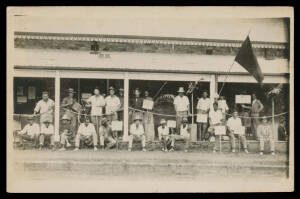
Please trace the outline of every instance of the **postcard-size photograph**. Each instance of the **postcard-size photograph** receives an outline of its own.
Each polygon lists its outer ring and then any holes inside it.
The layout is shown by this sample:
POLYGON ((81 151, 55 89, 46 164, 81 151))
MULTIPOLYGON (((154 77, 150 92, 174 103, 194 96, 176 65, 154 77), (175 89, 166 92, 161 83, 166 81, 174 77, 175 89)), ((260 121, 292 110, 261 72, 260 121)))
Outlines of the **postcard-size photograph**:
POLYGON ((7 7, 7 96, 7 141, 7 192, 12 193, 182 193, 294 192, 294 11, 292 7, 180 7, 117 7, 83 7, 54 6, 26 7, 7 7))

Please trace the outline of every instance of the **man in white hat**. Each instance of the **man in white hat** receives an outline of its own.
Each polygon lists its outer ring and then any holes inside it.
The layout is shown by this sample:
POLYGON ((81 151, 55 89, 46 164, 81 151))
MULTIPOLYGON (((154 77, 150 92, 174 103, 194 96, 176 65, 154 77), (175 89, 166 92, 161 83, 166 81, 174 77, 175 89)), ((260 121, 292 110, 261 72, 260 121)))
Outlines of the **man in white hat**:
POLYGON ((115 146, 117 142, 116 141, 114 138, 113 132, 111 128, 111 126, 109 121, 105 116, 102 120, 102 125, 101 125, 99 130, 100 138, 100 145, 101 149, 104 149, 104 145, 106 145, 106 149, 109 149, 115 146))
POLYGON ((42 98, 36 105, 34 109, 34 115, 37 115, 35 114, 40 113, 40 125, 43 125, 44 121, 49 120, 52 124, 53 120, 53 115, 55 103, 52 99, 49 98, 49 94, 48 91, 43 91, 42 94, 42 98))
POLYGON ((198 136, 197 136, 200 140, 204 140, 205 135, 207 131, 208 114, 210 109, 210 100, 206 91, 204 91, 201 98, 198 100, 197 107, 197 120, 196 120, 198 124, 197 123, 198 129, 198 136))
POLYGON ((176 133, 171 135, 172 142, 171 145, 171 149, 169 150, 170 152, 174 151, 175 142, 181 140, 183 140, 185 143, 185 152, 188 152, 189 148, 189 146, 191 135, 191 129, 188 123, 188 120, 185 116, 182 120, 182 124, 180 126, 180 133, 176 133))
POLYGON ((86 143, 90 144, 92 140, 92 142, 94 147, 94 151, 97 151, 98 135, 97 137, 96 131, 94 126, 90 121, 89 117, 86 117, 85 120, 85 122, 81 124, 80 125, 77 132, 75 139, 75 147, 74 151, 78 151, 79 150, 80 142, 82 141, 86 143))
POLYGON ((235 135, 238 135, 238 138, 241 140, 243 148, 244 148, 245 153, 248 153, 247 146, 246 138, 245 136, 245 132, 241 132, 243 127, 242 124, 241 120, 238 116, 238 111, 236 110, 233 111, 233 116, 229 118, 227 122, 227 126, 230 132, 229 134, 231 141, 231 146, 233 154, 235 151, 235 135))
POLYGON ((184 95, 184 91, 185 92, 183 87, 179 87, 179 90, 176 92, 180 93, 175 97, 173 104, 174 102, 174 105, 176 113, 177 127, 177 131, 179 132, 182 121, 183 118, 188 116, 189 114, 190 116, 190 103, 188 97, 184 95))
POLYGON ((109 121, 113 121, 118 120, 118 116, 117 112, 119 109, 121 105, 119 98, 115 94, 115 90, 113 86, 109 87, 109 95, 105 98, 106 108, 106 116, 109 121))
POLYGON ((129 136, 129 140, 128 151, 131 151, 132 149, 133 140, 134 141, 141 141, 142 143, 142 151, 146 151, 145 147, 146 143, 146 139, 143 125, 142 124, 142 117, 138 114, 137 114, 134 119, 134 124, 133 122, 130 126, 129 136))
POLYGON ((162 145, 162 151, 168 152, 166 151, 168 151, 168 145, 171 144, 170 134, 170 130, 165 119, 161 119, 160 124, 160 126, 158 128, 158 132, 159 140, 161 141, 162 145))
POLYGON ((40 133, 40 128, 38 124, 34 122, 34 118, 35 117, 31 116, 26 120, 28 120, 28 124, 26 124, 24 128, 20 131, 18 131, 14 132, 14 136, 19 136, 20 138, 20 146, 22 146, 24 150, 25 148, 23 142, 24 140, 33 141, 36 148, 38 145, 38 137, 40 133))
POLYGON ((264 116, 262 119, 262 123, 258 125, 257 131, 257 135, 259 139, 260 147, 260 155, 263 155, 264 150, 264 146, 265 142, 269 142, 270 144, 271 155, 275 155, 275 137, 270 124, 268 122, 267 117, 264 116))
POLYGON ((53 149, 54 149, 54 126, 52 125, 50 120, 45 120, 41 127, 39 138, 40 150, 41 150, 43 146, 44 148, 44 142, 45 140, 49 140, 50 142, 50 148, 53 149))

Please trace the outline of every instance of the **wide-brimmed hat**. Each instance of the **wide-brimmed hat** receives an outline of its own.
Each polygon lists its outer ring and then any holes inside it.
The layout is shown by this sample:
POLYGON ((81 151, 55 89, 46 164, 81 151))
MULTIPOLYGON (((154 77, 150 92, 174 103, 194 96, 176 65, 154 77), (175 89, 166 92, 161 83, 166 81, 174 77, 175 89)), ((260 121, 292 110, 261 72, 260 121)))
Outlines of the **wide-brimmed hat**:
POLYGON ((176 92, 183 93, 185 92, 183 87, 179 87, 179 90, 176 92))
POLYGON ((50 120, 46 120, 42 123, 51 123, 51 121, 50 120))
POLYGON ((115 90, 115 89, 112 85, 111 87, 110 85, 109 90, 115 90))
POLYGON ((142 121, 142 117, 139 115, 137 115, 135 116, 133 121, 139 120, 142 121))
POLYGON ((73 88, 69 88, 65 91, 68 93, 76 93, 73 88))
POLYGON ((234 112, 238 113, 238 110, 235 109, 231 112, 234 113, 236 113, 234 112))
POLYGON ((161 119, 160 122, 160 124, 166 124, 167 123, 165 119, 161 119))
POLYGON ((110 122, 108 121, 110 120, 105 117, 103 117, 101 123, 102 121, 102 125, 103 124, 107 122, 110 122))
POLYGON ((64 116, 63 114, 62 120, 70 120, 70 118, 66 113, 64 116))
POLYGON ((188 121, 188 120, 185 116, 182 120, 183 123, 187 123, 188 121))
POLYGON ((47 91, 43 91, 42 94, 49 94, 49 92, 47 91))

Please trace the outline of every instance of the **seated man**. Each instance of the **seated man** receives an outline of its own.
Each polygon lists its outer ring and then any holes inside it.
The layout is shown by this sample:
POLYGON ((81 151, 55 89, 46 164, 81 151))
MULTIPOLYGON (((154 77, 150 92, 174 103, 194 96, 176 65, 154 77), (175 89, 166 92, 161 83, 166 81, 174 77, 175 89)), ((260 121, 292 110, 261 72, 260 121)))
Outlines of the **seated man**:
POLYGON ((94 126, 91 122, 90 124, 90 118, 88 117, 86 117, 84 123, 81 123, 78 129, 77 134, 75 137, 75 147, 74 151, 79 151, 80 141, 86 142, 84 143, 90 144, 92 140, 94 148, 94 151, 97 151, 97 134, 94 126))
POLYGON ((260 145, 260 155, 263 155, 264 147, 264 143, 269 141, 270 145, 271 154, 274 155, 275 155, 275 147, 274 134, 271 128, 270 123, 269 125, 266 117, 263 117, 262 119, 262 123, 258 126, 257 130, 257 134, 259 139, 260 145))
POLYGON ((245 133, 241 134, 242 133, 238 131, 241 131, 242 127, 242 123, 240 118, 238 118, 238 111, 235 110, 233 113, 233 117, 230 117, 227 122, 227 126, 230 132, 229 137, 230 135, 232 151, 234 154, 235 150, 235 134, 238 134, 239 140, 240 138, 245 152, 246 153, 248 153, 246 140, 245 133))
POLYGON ((40 146, 39 150, 41 150, 43 146, 44 148, 44 143, 45 139, 50 141, 50 148, 53 149, 54 149, 54 127, 51 123, 50 120, 45 120, 41 127, 41 129, 39 137, 40 146))
POLYGON ((142 143, 142 151, 146 152, 145 146, 146 142, 145 131, 144 133, 144 128, 141 122, 142 122, 142 117, 139 114, 135 115, 135 117, 133 123, 134 121, 134 123, 130 125, 129 138, 128 152, 132 150, 132 145, 133 141, 141 141, 142 143))
POLYGON ((102 117, 102 124, 99 129, 100 141, 101 150, 102 149, 104 149, 104 145, 106 144, 106 149, 109 149, 115 146, 116 145, 116 141, 113 137, 113 133, 108 119, 104 117, 103 119, 102 117))
POLYGON ((166 151, 168 151, 168 147, 171 143, 170 134, 170 130, 168 126, 167 128, 167 123, 165 119, 161 119, 160 124, 160 126, 158 128, 158 132, 159 140, 161 141, 162 145, 162 151, 168 152, 166 151))
POLYGON ((64 151, 66 150, 65 146, 70 148, 72 140, 74 140, 74 135, 72 131, 72 128, 71 119, 66 113, 62 118, 62 122, 61 126, 60 135, 61 140, 60 141, 61 147, 60 151, 64 151))
MULTIPOLYGON (((213 108, 209 113, 209 117, 210 129, 211 127, 214 134, 215 134, 215 128, 213 127, 220 126, 224 125, 224 117, 222 112, 221 109, 218 108, 218 103, 216 102, 213 103, 213 108)), ((215 143, 213 151, 215 154, 217 147, 217 142, 218 144, 220 140, 218 140, 222 138, 221 137, 220 135, 215 135, 216 138, 215 141, 215 143)), ((224 130, 225 132, 225 129, 224 130)))
POLYGON ((180 134, 172 134, 171 137, 172 141, 171 145, 171 149, 168 151, 174 151, 175 141, 182 140, 186 141, 185 142, 185 152, 188 152, 190 139, 190 134, 191 130, 189 125, 188 124, 188 120, 185 116, 182 120, 182 124, 180 126, 180 134))
POLYGON ((23 151, 25 148, 23 144, 23 142, 24 140, 33 141, 36 148, 37 146, 38 148, 38 137, 40 133, 40 128, 38 124, 33 122, 34 118, 32 116, 28 118, 28 122, 30 122, 20 131, 13 132, 15 133, 15 136, 19 136, 20 138, 20 146, 22 146, 23 151))

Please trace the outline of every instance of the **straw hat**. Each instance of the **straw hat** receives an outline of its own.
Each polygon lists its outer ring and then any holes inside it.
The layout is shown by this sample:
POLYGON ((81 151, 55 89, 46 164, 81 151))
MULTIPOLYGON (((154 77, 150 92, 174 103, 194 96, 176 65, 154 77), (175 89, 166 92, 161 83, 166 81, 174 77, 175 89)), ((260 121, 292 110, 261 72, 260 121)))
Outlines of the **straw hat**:
POLYGON ((69 88, 65 91, 68 93, 76 93, 73 88, 69 88))
POLYGON ((142 119, 140 115, 136 115, 134 119, 134 121, 138 120, 142 121, 142 119))
POLYGON ((160 124, 166 124, 167 123, 165 119, 161 119, 160 122, 160 124))
POLYGON ((64 114, 62 118, 62 120, 70 120, 70 117, 66 114, 64 114))
POLYGON ((49 92, 47 91, 43 91, 42 94, 49 94, 49 92))
POLYGON ((110 85, 109 90, 115 90, 115 89, 112 85, 111 87, 110 85))
POLYGON ((179 87, 179 90, 176 92, 183 93, 185 92, 183 87, 179 87))
POLYGON ((188 120, 185 116, 182 120, 183 123, 187 123, 188 121, 188 120))

